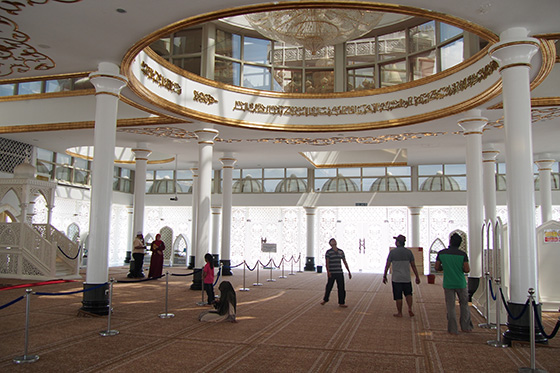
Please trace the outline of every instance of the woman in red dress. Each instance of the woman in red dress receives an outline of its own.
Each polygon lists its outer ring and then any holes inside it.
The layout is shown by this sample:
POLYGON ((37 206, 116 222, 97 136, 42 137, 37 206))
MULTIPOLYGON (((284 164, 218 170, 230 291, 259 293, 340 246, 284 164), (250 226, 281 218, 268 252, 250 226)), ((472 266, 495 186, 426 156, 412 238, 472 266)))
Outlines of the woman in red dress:
POLYGON ((165 244, 161 239, 161 235, 157 233, 155 240, 151 244, 151 249, 152 253, 150 263, 150 267, 148 277, 151 278, 157 277, 161 277, 162 273, 163 265, 163 252, 165 249, 165 244))

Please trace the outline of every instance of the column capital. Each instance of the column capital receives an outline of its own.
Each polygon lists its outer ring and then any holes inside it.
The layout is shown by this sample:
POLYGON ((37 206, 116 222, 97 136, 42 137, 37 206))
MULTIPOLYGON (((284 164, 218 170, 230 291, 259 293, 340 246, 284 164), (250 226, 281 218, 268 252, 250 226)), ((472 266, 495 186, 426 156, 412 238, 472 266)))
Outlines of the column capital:
POLYGON ((463 129, 464 135, 478 134, 482 135, 482 131, 484 127, 488 122, 487 118, 481 116, 481 110, 471 110, 466 113, 464 118, 458 120, 458 125, 463 129))
POLYGON ((498 156, 500 152, 498 150, 491 148, 493 149, 488 148, 483 150, 482 153, 483 162, 495 162, 497 157, 498 156))
POLYGON ((224 169, 225 168, 233 168, 237 161, 238 160, 234 158, 224 157, 225 158, 220 158, 219 160, 222 164, 224 169))
POLYGON ((212 144, 214 143, 214 139, 218 136, 219 133, 220 132, 214 129, 207 128, 205 129, 201 129, 193 131, 196 135, 198 139, 198 144, 212 144))
POLYGON ((211 206, 211 212, 213 215, 217 215, 221 214, 222 208, 222 206, 211 206))
POLYGON ((194 167, 195 168, 190 168, 191 171, 193 175, 193 177, 198 177, 198 168, 194 167))
POLYGON ((415 206, 416 207, 409 206, 408 208, 410 212, 411 215, 420 215, 420 212, 423 207, 419 206, 421 207, 415 206))
POLYGON ((534 162, 538 167, 540 172, 541 171, 552 171, 552 166, 555 162, 555 160, 551 159, 540 159, 534 162))
POLYGON ((314 206, 304 206, 302 207, 306 210, 306 214, 309 215, 315 215, 316 209, 316 207, 314 206))
POLYGON ((531 67, 530 62, 535 53, 539 50, 540 44, 537 39, 528 37, 528 33, 526 29, 522 27, 514 27, 505 31, 500 34, 500 41, 489 48, 489 54, 492 59, 498 62, 500 66, 499 71, 512 67, 521 66, 531 67))
POLYGON ((98 71, 92 72, 89 76, 91 82, 94 86, 96 90, 96 94, 106 94, 118 97, 123 87, 125 87, 128 81, 126 77, 119 74, 119 69, 117 65, 107 62, 103 62, 98 65, 98 71))

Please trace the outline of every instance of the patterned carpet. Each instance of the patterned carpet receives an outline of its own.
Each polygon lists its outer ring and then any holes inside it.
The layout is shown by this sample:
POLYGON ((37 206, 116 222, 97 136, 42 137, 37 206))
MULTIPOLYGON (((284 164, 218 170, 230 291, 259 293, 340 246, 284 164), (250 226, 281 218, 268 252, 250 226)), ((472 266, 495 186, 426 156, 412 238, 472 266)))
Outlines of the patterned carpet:
MULTIPOLYGON (((490 347, 486 341, 496 339, 496 331, 475 327, 474 332, 452 336, 447 333, 441 278, 437 277, 436 284, 428 284, 424 275, 419 286, 414 285, 414 317, 407 316, 396 318, 392 316, 395 310, 390 284, 384 285, 379 274, 356 273, 350 281, 346 277, 348 309, 336 305, 336 285, 329 303, 320 306, 327 275, 308 272, 289 274, 282 280, 280 271, 261 271, 257 281, 256 272, 246 272, 245 284, 250 291, 239 291, 243 286, 243 270, 235 268, 234 275, 226 278, 237 289, 238 307, 238 323, 200 323, 196 316, 208 307, 197 305, 202 299, 201 292, 188 289, 193 277, 169 276, 169 294, 167 310, 176 316, 168 319, 158 317, 165 309, 165 279, 136 283, 118 282, 114 284, 113 309, 110 329, 119 331, 119 335, 103 337, 98 333, 109 330, 108 317, 78 317, 82 294, 31 297, 28 355, 40 355, 35 363, 14 364, 12 360, 24 354, 25 300, 0 310, 0 371, 13 372, 244 372, 515 372, 522 367, 530 367, 530 346, 520 342, 509 348, 490 347), (263 286, 251 286, 259 281, 263 286)), ((560 372, 560 337, 556 337, 546 346, 536 346, 536 367, 551 372, 560 372)), ((33 287, 34 291, 59 293, 82 290, 81 282, 68 282, 33 287)), ((0 307, 24 294, 23 287, 0 291, 0 307)), ((543 320, 546 331, 551 332, 558 318, 558 313, 543 313, 543 320)), ((111 268, 111 277, 125 282, 127 268, 111 268)), ((477 325, 486 321, 472 308, 473 323, 477 325)), ((4 279, 1 286, 15 286, 26 282, 4 279)), ((171 273, 186 274, 192 271, 178 268, 164 268, 171 273)))

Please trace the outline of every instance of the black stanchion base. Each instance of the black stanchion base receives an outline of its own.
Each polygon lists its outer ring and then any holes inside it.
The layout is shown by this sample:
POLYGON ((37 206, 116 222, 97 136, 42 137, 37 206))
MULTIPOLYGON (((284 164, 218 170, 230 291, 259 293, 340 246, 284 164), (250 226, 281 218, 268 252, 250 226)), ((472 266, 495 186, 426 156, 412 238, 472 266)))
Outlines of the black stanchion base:
POLYGON ((190 287, 191 290, 202 290, 203 286, 202 285, 202 269, 195 269, 195 271, 193 274, 193 281, 190 287))
POLYGON ((129 264, 131 260, 131 251, 126 251, 126 254, 124 262, 125 264, 129 264))
POLYGON ((233 274, 231 271, 231 260, 220 260, 220 262, 222 265, 222 276, 232 276, 233 274))
POLYGON ((193 255, 189 256, 188 269, 194 269, 195 265, 195 256, 191 256, 193 255))
MULTIPOLYGON (((510 346, 513 341, 521 341, 530 342, 530 323, 529 314, 532 310, 530 305, 519 320, 513 320, 508 316, 507 327, 509 328, 503 334, 504 342, 510 346)), ((519 304, 508 302, 507 306, 511 314, 515 316, 520 315, 526 304, 519 304)), ((535 343, 548 344, 548 339, 539 331, 535 331, 535 343)), ((536 308, 537 313, 541 318, 541 305, 537 303, 536 308)))
POLYGON ((305 263, 304 271, 315 271, 315 264, 314 257, 306 257, 306 265, 305 263))
POLYGON ((109 311, 109 297, 108 293, 109 285, 108 283, 103 286, 98 287, 101 284, 88 284, 84 283, 83 286, 84 290, 82 304, 84 305, 79 309, 92 314, 99 315, 108 315, 109 311), (86 290, 97 287, 97 288, 93 290, 88 291, 86 290))
POLYGON ((468 283, 467 285, 469 298, 469 302, 473 301, 472 300, 472 297, 477 290, 479 286, 480 282, 480 278, 472 277, 468 277, 468 283))

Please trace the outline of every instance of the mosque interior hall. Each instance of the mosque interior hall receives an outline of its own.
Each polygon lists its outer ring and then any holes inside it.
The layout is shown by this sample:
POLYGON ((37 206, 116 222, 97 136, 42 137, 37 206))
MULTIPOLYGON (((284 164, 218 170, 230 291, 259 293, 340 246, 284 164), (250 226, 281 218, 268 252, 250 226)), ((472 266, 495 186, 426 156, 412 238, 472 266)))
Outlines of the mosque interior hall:
POLYGON ((0 1, 0 336, 12 343, 0 345, 0 371, 142 371, 156 363, 170 371, 182 371, 187 361, 192 371, 298 371, 307 372, 384 371, 439 372, 464 371, 559 371, 557 330, 560 323, 560 152, 557 139, 560 134, 560 5, 557 0, 478 0, 472 1, 396 0, 389 3, 369 1, 287 1, 219 0, 198 4, 175 0, 99 0, 0 1), (449 248, 451 235, 458 234, 470 268, 464 275, 474 327, 473 333, 447 334, 443 273, 435 269, 439 251, 449 248), (412 281, 415 315, 395 319, 392 287, 382 283, 386 262, 400 235, 404 236, 421 284, 412 281), (201 323, 197 315, 204 310, 205 254, 211 254, 218 282, 230 281, 237 293, 237 323, 201 323), (320 304, 330 270, 328 250, 334 237, 350 268, 343 267, 349 308, 336 307, 336 286, 330 303, 320 304), (152 266, 162 267, 162 274, 153 276, 152 266), (166 249, 151 251, 154 241, 166 249), (105 334, 95 332, 109 323, 105 334))

